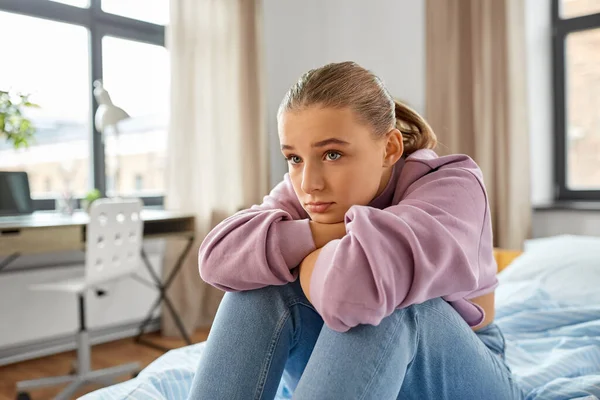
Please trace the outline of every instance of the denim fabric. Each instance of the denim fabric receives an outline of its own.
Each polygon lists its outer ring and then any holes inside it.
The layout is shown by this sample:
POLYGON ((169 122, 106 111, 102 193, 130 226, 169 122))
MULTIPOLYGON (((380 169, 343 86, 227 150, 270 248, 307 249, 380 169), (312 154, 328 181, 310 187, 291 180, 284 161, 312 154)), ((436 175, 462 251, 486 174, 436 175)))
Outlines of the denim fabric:
POLYGON ((359 325, 343 333, 329 329, 304 295, 297 281, 283 286, 272 286, 250 291, 227 293, 219 308, 188 397, 193 400, 227 400, 274 399, 281 381, 293 392, 294 399, 305 400, 354 399, 420 399, 501 400, 520 399, 524 397, 504 361, 504 339, 498 327, 492 324, 475 333, 449 304, 440 298, 395 311, 378 325, 359 325))

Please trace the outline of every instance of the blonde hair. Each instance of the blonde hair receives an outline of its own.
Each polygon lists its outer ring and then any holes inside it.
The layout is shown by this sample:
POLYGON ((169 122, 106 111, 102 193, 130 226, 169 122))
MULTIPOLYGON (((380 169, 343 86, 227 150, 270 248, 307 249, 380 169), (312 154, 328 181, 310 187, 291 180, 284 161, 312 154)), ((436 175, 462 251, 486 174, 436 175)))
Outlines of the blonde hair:
POLYGON ((349 108, 353 110, 361 121, 371 126, 376 137, 382 137, 395 127, 403 134, 404 154, 409 155, 418 149, 433 149, 437 144, 436 136, 427 122, 415 111, 406 105, 392 97, 380 79, 370 71, 353 62, 331 63, 319 68, 308 71, 288 90, 278 110, 278 119, 284 111, 293 111, 317 105, 322 107, 349 108))

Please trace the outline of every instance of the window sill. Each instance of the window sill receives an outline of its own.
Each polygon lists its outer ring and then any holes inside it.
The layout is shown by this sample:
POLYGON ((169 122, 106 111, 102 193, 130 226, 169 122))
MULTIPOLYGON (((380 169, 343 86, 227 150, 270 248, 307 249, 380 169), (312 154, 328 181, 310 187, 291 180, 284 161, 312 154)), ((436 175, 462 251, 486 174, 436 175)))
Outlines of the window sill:
POLYGON ((550 203, 537 205, 533 207, 534 211, 569 211, 600 212, 600 201, 555 201, 550 203))
MULTIPOLYGON (((33 207, 34 211, 56 211, 56 199, 52 198, 32 198, 33 203, 33 207)), ((164 209, 164 195, 156 195, 154 196, 140 196, 144 204, 144 208, 155 209, 164 209)), ((76 198, 76 210, 81 210, 81 198, 76 198)))

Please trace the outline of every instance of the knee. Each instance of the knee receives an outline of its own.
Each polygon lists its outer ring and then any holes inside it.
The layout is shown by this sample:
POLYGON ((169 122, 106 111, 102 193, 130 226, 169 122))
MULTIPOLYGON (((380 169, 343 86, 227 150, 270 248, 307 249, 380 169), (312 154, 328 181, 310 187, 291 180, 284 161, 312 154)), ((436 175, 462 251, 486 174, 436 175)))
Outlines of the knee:
POLYGON ((252 290, 236 292, 227 292, 223 299, 229 303, 237 303, 237 305, 249 305, 253 307, 259 307, 262 309, 276 305, 287 307, 300 302, 307 302, 298 280, 284 285, 274 285, 252 290), (260 306, 265 306, 264 308, 260 306))
POLYGON ((436 298, 408 307, 415 316, 421 329, 426 328, 431 324, 436 327, 439 327, 441 321, 445 321, 446 323, 450 323, 456 326, 461 326, 465 324, 464 320, 450 304, 441 298, 436 298))

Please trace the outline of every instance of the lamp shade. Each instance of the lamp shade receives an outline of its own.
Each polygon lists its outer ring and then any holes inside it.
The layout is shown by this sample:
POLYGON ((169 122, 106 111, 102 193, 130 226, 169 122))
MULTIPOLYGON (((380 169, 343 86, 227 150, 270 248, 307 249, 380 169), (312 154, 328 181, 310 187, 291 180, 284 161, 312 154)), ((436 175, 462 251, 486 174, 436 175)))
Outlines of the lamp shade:
POLYGON ((96 129, 103 134, 109 126, 114 126, 119 122, 130 117, 122 108, 121 108, 114 105, 108 93, 104 88, 101 81, 98 80, 94 82, 94 88, 93 93, 95 98, 98 103, 98 108, 95 115, 95 123, 96 129))

